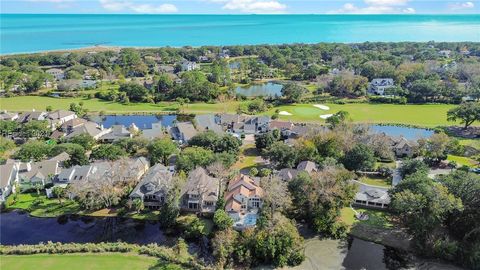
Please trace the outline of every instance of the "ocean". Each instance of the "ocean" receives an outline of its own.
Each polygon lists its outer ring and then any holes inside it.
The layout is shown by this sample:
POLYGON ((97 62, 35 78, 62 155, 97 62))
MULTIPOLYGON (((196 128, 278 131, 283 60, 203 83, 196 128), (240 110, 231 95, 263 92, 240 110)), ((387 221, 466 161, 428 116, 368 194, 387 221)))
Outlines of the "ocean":
POLYGON ((352 43, 370 41, 394 42, 405 41, 480 41, 480 14, 466 15, 98 15, 0 14, 0 54, 7 54, 78 48, 100 45, 109 46, 127 46, 138 47, 224 45, 259 44, 304 43, 331 42, 352 43))

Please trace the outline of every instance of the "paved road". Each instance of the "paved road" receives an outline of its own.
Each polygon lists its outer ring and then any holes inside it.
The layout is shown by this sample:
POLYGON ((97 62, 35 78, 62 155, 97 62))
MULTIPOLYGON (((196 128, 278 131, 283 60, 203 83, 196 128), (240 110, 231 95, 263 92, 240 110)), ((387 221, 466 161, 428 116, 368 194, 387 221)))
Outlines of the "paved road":
POLYGON ((392 186, 395 187, 402 179, 399 169, 401 167, 402 163, 402 161, 396 161, 396 168, 393 173, 392 178, 392 186))

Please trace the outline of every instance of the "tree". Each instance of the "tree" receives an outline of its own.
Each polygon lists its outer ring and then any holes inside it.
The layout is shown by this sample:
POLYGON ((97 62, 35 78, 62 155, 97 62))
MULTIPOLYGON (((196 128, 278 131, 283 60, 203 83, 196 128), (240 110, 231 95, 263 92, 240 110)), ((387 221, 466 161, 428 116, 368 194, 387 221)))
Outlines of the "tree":
POLYGON ((31 141, 29 141, 21 146, 21 148, 16 152, 15 157, 25 162, 32 160, 36 161, 40 161, 46 158, 49 154, 51 150, 51 146, 43 142, 35 140, 31 141))
POLYGON ((93 149, 90 158, 96 160, 117 160, 127 155, 125 151, 118 146, 113 144, 103 144, 93 149))
POLYGON ((215 151, 217 142, 219 139, 219 137, 215 132, 208 130, 197 134, 191 138, 188 142, 190 146, 196 146, 201 147, 215 151))
POLYGON ((172 182, 175 183, 173 186, 169 187, 168 191, 166 195, 165 201, 161 208, 159 221, 162 226, 166 228, 169 228, 176 224, 176 219, 180 213, 179 204, 179 197, 178 186, 181 182, 179 178, 175 177, 172 182))
POLYGON ((293 83, 289 83, 282 86, 281 92, 283 97, 287 103, 295 103, 300 101, 302 97, 307 91, 305 88, 297 84, 293 83))
POLYGON ((89 163, 86 154, 85 155, 85 150, 81 145, 73 143, 64 143, 56 145, 51 149, 50 156, 55 156, 61 154, 62 152, 66 152, 69 156, 70 158, 65 163, 65 167, 69 167, 77 165, 85 165, 89 163))
POLYGON ((412 174, 416 172, 427 174, 429 170, 429 167, 422 160, 414 159, 411 159, 403 161, 401 167, 399 168, 400 176, 405 177, 412 174))
POLYGON ((4 137, 12 135, 18 128, 18 124, 16 121, 0 120, 0 131, 2 135, 4 137))
POLYGON ((187 147, 179 154, 177 160, 176 164, 177 170, 189 171, 193 169, 198 166, 204 167, 209 165, 213 163, 215 159, 214 153, 210 150, 199 147, 187 147))
POLYGON ((133 202, 132 205, 134 210, 138 213, 139 213, 144 210, 144 206, 145 208, 143 201, 139 198, 135 198, 134 200, 133 198, 133 202))
POLYGON ((51 132, 51 130, 46 120, 33 120, 23 124, 23 125, 20 129, 21 133, 24 138, 44 138, 49 136, 51 132))
POLYGON ((326 123, 330 125, 333 128, 337 127, 337 126, 345 124, 345 123, 349 118, 349 113, 346 111, 339 111, 326 119, 326 123))
POLYGON ((424 156, 424 162, 430 165, 435 165, 446 159, 448 154, 449 146, 451 145, 451 141, 449 136, 442 132, 443 133, 436 133, 431 136, 427 139, 422 139, 418 140, 421 155, 424 156))
POLYGON ((480 121, 480 103, 478 102, 466 102, 455 108, 451 109, 447 112, 447 120, 455 122, 455 121, 460 120, 460 123, 464 124, 464 128, 466 129, 476 121, 480 121))
POLYGON ((242 141, 237 138, 229 134, 225 134, 216 141, 214 151, 217 152, 227 152, 236 155, 238 155, 242 141))
POLYGON ((88 110, 82 106, 84 105, 83 102, 79 102, 78 104, 74 103, 71 103, 69 107, 70 111, 76 112, 74 113, 79 117, 83 117, 87 114, 88 110))
POLYGON ((155 164, 160 162, 164 164, 164 165, 168 165, 169 161, 168 160, 170 156, 174 154, 177 150, 177 146, 176 145, 173 141, 168 138, 164 138, 162 139, 157 139, 148 144, 147 148, 149 153, 150 159, 151 162, 155 164))
POLYGON ((220 230, 224 230, 231 227, 233 225, 233 221, 231 217, 222 209, 217 209, 214 214, 213 221, 216 227, 220 230))
POLYGON ((373 150, 369 146, 360 143, 356 145, 349 151, 345 155, 342 160, 342 162, 347 169, 357 171, 361 170, 368 171, 374 170, 373 169, 376 161, 373 150))
POLYGON ((400 218, 413 236, 418 246, 421 246, 421 251, 431 254, 435 240, 435 234, 437 226, 444 223, 449 215, 454 212, 463 210, 462 201, 449 192, 447 188, 441 184, 430 179, 426 174, 417 172, 410 175, 403 179, 391 192, 391 200, 390 207, 400 218))
POLYGON ((274 137, 272 132, 266 132, 266 133, 255 135, 255 145, 258 150, 261 150, 270 147, 277 139, 274 137))
POLYGON ((58 198, 60 204, 62 205, 62 199, 65 195, 66 193, 65 189, 59 186, 54 186, 52 190, 53 195, 57 198, 58 198))
POLYGON ((96 140, 90 135, 86 133, 83 133, 70 138, 69 140, 68 138, 68 142, 80 145, 86 150, 92 150, 93 146, 96 144, 96 140))
POLYGON ((349 181, 353 177, 352 173, 342 168, 329 166, 311 176, 306 173, 299 173, 288 185, 289 189, 292 195, 295 216, 300 219, 305 219, 312 227, 317 232, 336 238, 344 237, 347 231, 346 225, 339 221, 340 211, 343 207, 349 206, 355 196, 356 186, 349 181))
POLYGON ((125 83, 120 85, 119 91, 121 92, 125 92, 130 101, 137 102, 142 102, 146 100, 148 96, 148 89, 147 89, 143 86, 133 82, 128 82, 130 83, 125 83))
POLYGON ((147 139, 139 137, 135 137, 133 138, 122 138, 114 142, 113 144, 117 145, 124 150, 131 156, 133 156, 144 150, 147 146, 149 142, 147 139))
POLYGON ((272 164, 278 168, 290 168, 294 167, 295 163, 297 160, 297 154, 295 149, 286 144, 282 142, 275 142, 269 147, 263 151, 262 156, 269 160, 272 164))
POLYGON ((267 177, 261 179, 260 184, 264 191, 263 202, 263 208, 265 211, 269 210, 267 213, 272 217, 275 212, 280 211, 280 212, 285 211, 291 206, 291 200, 290 193, 287 186, 286 182, 275 176, 273 177, 267 177))
POLYGON ((236 244, 238 236, 238 233, 231 228, 228 228, 224 230, 217 231, 211 241, 212 245, 212 253, 221 269, 226 266, 233 263, 233 254, 238 246, 236 244))

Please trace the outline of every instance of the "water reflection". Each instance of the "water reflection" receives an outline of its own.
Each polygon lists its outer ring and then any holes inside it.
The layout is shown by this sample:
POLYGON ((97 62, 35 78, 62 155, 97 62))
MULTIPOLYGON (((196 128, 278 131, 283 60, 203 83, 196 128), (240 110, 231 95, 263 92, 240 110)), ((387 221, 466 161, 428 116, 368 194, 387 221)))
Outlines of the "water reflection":
POLYGON ((239 94, 249 97, 268 96, 282 96, 281 91, 283 87, 283 85, 275 83, 269 82, 268 83, 260 84, 256 84, 250 85, 246 87, 242 87, 238 86, 235 90, 236 93, 239 94))

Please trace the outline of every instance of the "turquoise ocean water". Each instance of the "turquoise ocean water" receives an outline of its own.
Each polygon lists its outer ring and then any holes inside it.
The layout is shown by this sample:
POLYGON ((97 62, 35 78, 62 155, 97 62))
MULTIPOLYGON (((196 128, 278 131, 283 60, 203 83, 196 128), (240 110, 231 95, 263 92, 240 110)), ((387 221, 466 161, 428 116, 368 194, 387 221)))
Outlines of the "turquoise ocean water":
POLYGON ((143 47, 166 46, 184 46, 254 44, 337 42, 345 43, 371 41, 480 41, 480 14, 468 15, 50 15, 0 14, 0 54, 5 54, 76 48, 98 45, 115 46, 138 46, 143 47))

